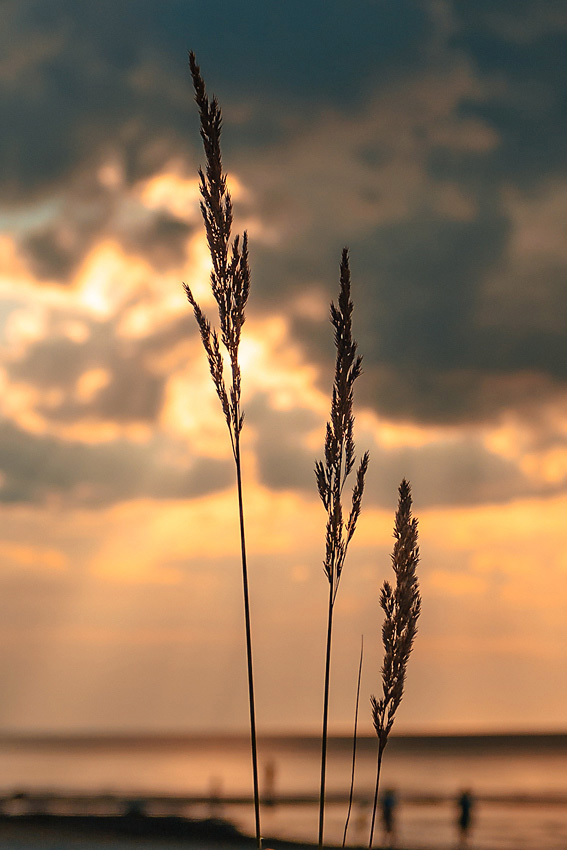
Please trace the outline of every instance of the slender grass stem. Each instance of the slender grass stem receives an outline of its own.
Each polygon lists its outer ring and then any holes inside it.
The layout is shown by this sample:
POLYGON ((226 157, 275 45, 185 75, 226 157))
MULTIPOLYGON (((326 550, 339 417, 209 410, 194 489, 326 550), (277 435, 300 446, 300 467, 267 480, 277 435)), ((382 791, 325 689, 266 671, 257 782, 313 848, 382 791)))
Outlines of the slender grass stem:
POLYGON ((343 836, 342 847, 345 847, 353 800, 356 762, 357 740, 357 733, 359 705, 361 678, 363 662, 364 640, 364 635, 361 638, 361 647, 357 683, 354 726, 353 735, 353 746, 352 761, 351 778, 348 807, 343 836))
POLYGON ((320 849, 323 845, 324 819, 326 775, 328 729, 328 718, 329 698, 330 676, 331 652, 333 613, 333 589, 330 583, 326 648, 325 675, 323 713, 322 743, 321 754, 321 775, 319 809, 319 821, 318 844, 320 849))
POLYGON ((222 124, 221 110, 215 96, 210 101, 195 56, 191 51, 189 61, 200 118, 201 132, 207 163, 205 170, 199 169, 201 208, 212 263, 211 278, 212 292, 217 303, 221 335, 214 329, 196 301, 190 286, 184 282, 185 292, 194 312, 209 365, 210 374, 217 393, 229 432, 236 469, 239 515, 247 663, 256 837, 258 850, 262 847, 260 820, 260 807, 251 627, 243 501, 240 438, 244 418, 240 408, 241 388, 241 376, 238 353, 250 285, 250 270, 248 260, 248 241, 246 231, 241 238, 237 235, 231 243, 232 203, 222 163, 220 140, 222 124), (221 342, 228 354, 231 384, 228 390, 225 379, 225 366, 220 347, 221 342))
POLYGON ((385 745, 379 742, 377 765, 376 779, 371 822, 370 834, 368 848, 371 850, 373 842, 378 799, 382 758, 385 745))
POLYGON ((250 723, 251 751, 253 776, 255 822, 256 838, 258 850, 262 850, 262 844, 260 820, 260 803, 258 769, 257 744, 255 702, 251 626, 245 532, 240 447, 239 434, 235 440, 235 457, 238 495, 243 588, 246 641, 250 723))

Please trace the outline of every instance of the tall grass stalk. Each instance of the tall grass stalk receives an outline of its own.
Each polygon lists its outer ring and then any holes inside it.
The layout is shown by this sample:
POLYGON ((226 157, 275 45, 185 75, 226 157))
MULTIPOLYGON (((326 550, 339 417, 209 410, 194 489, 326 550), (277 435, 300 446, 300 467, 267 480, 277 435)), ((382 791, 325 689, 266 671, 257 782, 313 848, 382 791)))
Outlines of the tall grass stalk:
POLYGON ((399 487, 399 497, 395 520, 394 533, 395 542, 391 558, 396 580, 395 589, 385 580, 381 592, 380 603, 385 615, 382 630, 382 636, 385 654, 382 670, 382 683, 383 693, 381 699, 371 696, 372 719, 378 738, 377 772, 368 848, 372 848, 378 798, 380 774, 383 754, 403 694, 408 660, 412 650, 421 608, 421 601, 416 570, 419 560, 418 533, 418 520, 412 516, 412 500, 410 484, 404 478, 399 487))
POLYGON ((357 739, 357 733, 359 709, 359 703, 361 680, 363 662, 364 642, 364 638, 362 635, 361 640, 361 646, 357 682, 353 736, 353 747, 352 756, 351 777, 348 807, 343 836, 342 847, 345 847, 353 800, 356 763, 357 739))
POLYGON ((353 402, 354 383, 361 373, 362 358, 356 354, 357 346, 352 336, 352 319, 353 305, 350 295, 350 275, 348 251, 345 247, 342 253, 340 268, 340 287, 338 304, 331 303, 330 316, 334 331, 334 338, 337 351, 330 417, 326 427, 325 448, 325 460, 316 462, 315 471, 318 490, 327 514, 324 570, 329 586, 324 692, 318 844, 321 848, 323 843, 327 749, 331 648, 334 605, 349 544, 353 536, 361 509, 365 478, 369 457, 366 451, 357 470, 348 520, 344 521, 342 499, 344 486, 355 465, 355 456, 353 402))
POLYGON ((244 417, 240 407, 241 381, 238 351, 250 285, 247 235, 245 231, 242 240, 237 235, 231 242, 232 204, 223 171, 220 144, 222 121, 221 111, 216 97, 209 100, 195 55, 191 51, 189 62, 200 119, 200 130, 207 162, 205 173, 199 168, 201 201, 200 205, 212 262, 211 281, 212 291, 217 303, 220 326, 220 339, 228 354, 230 375, 228 389, 218 335, 194 299, 191 289, 187 284, 183 284, 188 299, 193 309, 207 357, 212 378, 228 428, 236 468, 246 643, 256 839, 259 850, 262 846, 260 822, 259 788, 252 645, 243 499, 240 437, 244 417))

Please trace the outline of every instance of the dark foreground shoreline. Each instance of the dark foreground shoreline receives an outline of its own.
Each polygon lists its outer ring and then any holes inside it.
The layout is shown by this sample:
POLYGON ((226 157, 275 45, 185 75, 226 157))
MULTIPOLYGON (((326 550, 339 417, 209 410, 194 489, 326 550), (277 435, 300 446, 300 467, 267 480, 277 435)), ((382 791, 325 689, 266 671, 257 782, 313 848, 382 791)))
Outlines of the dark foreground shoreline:
MULTIPOLYGON (((182 850, 256 850, 256 840, 243 834, 230 822, 220 818, 191 819, 175 816, 149 816, 133 813, 122 815, 69 815, 39 813, 11 815, 0 814, 0 850, 99 850, 182 850)), ((263 840, 264 848, 271 850, 315 850, 317 845, 267 837, 263 840)), ((326 845, 326 850, 340 850, 330 845, 326 845)))

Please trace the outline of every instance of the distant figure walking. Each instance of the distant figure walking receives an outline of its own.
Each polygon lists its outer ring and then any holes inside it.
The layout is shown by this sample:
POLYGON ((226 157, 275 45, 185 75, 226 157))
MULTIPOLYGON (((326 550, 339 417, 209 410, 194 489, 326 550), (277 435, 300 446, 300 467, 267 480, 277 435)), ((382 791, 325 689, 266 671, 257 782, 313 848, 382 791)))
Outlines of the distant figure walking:
POLYGON ((391 848, 393 844, 395 833, 395 812, 397 804, 397 798, 394 789, 386 789, 381 797, 381 817, 386 845, 391 848))
POLYGON ((468 790, 464 790, 457 799, 458 816, 457 823, 459 831, 460 848, 466 848, 470 831, 472 819, 473 799, 472 793, 468 790))

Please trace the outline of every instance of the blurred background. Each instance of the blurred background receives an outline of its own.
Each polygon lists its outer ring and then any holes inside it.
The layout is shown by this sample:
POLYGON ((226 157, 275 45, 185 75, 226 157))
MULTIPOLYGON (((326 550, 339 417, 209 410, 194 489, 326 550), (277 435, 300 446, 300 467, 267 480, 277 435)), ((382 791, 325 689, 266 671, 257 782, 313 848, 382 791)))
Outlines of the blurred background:
POLYGON ((249 231, 253 282, 242 346, 246 502, 260 730, 317 733, 320 724, 327 586, 322 569, 325 518, 312 471, 322 451, 334 357, 327 305, 337 292, 340 249, 350 247, 356 333, 365 366, 355 397, 357 447, 372 454, 362 518, 349 555, 336 607, 331 710, 332 731, 346 733, 352 724, 360 635, 366 635, 360 727, 371 733, 368 695, 378 690, 381 658, 379 588, 388 573, 397 484, 409 477, 421 526, 423 614, 397 726, 399 732, 559 731, 567 728, 567 552, 564 533, 567 504, 567 243, 564 236, 567 213, 567 5, 561 0, 324 0, 230 3, 213 0, 96 0, 3 0, 0 72, 0 672, 0 729, 7 733, 247 731, 247 703, 233 468, 226 431, 181 281, 187 281, 210 314, 209 263, 198 204, 197 166, 203 161, 186 53, 194 49, 209 89, 219 96, 224 116, 224 159, 235 204, 235 229, 249 231))

